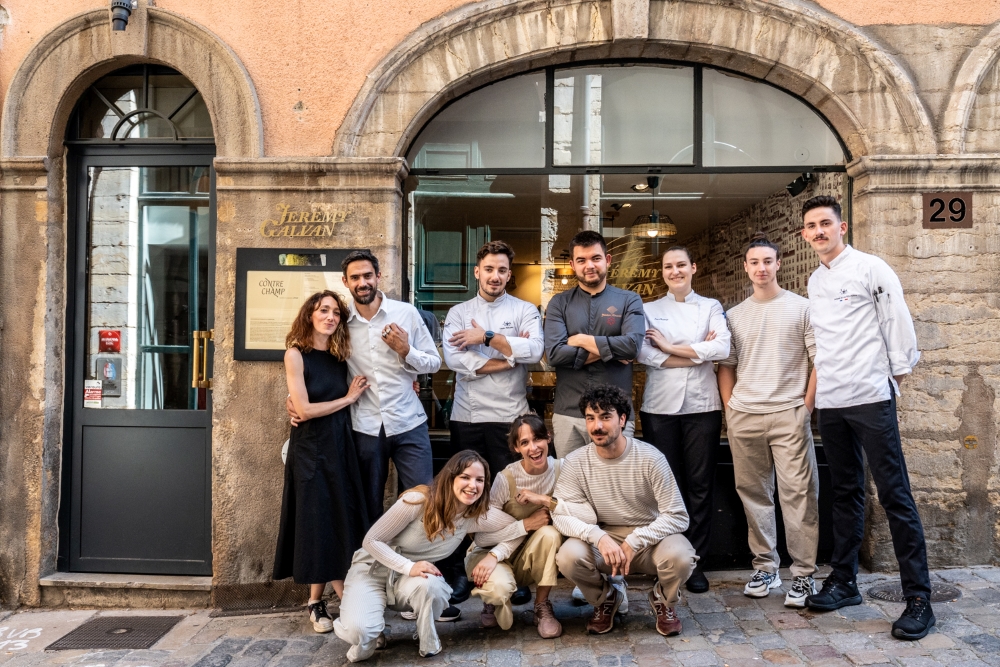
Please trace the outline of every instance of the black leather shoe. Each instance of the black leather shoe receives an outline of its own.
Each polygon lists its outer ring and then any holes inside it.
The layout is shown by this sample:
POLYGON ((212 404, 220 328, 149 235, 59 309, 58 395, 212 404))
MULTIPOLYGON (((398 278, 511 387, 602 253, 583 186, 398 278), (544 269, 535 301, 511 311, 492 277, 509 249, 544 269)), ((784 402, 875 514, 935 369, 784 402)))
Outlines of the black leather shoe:
POLYGON ((449 601, 451 605, 457 605, 468 600, 474 587, 473 583, 464 574, 455 576, 453 581, 449 582, 452 588, 452 594, 449 601))
POLYGON ((703 593, 708 591, 710 586, 706 576, 700 568, 696 568, 692 573, 686 583, 686 589, 692 593, 703 593))
POLYGON ((807 597, 806 604, 809 609, 820 611, 832 611, 843 607, 862 604, 862 598, 855 581, 844 582, 832 575, 824 581, 822 589, 819 593, 807 597))
POLYGON ((919 640, 926 636, 931 628, 937 623, 929 601, 925 598, 916 596, 906 597, 906 608, 898 620, 893 623, 891 632, 893 637, 904 640, 919 640))
POLYGON ((515 606, 525 604, 531 601, 532 595, 530 588, 527 586, 519 586, 513 594, 510 599, 511 604, 515 606))

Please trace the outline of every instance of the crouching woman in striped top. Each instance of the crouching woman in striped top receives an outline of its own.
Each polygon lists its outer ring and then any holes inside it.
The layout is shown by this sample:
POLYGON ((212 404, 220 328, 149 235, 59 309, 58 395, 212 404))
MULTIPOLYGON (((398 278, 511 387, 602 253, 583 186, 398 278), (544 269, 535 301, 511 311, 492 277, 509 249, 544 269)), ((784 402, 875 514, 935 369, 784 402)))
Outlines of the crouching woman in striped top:
POLYGON ((480 455, 469 449, 455 454, 428 486, 419 486, 403 493, 395 504, 372 526, 354 557, 346 578, 340 616, 333 625, 337 636, 351 645, 346 657, 352 662, 366 660, 385 644, 384 613, 387 607, 397 611, 416 612, 420 656, 427 657, 440 653, 441 645, 435 626, 435 620, 447 606, 452 590, 433 563, 449 555, 459 546, 466 534, 474 534, 476 546, 490 547, 499 560, 507 559, 525 532, 523 524, 489 504, 490 489, 488 464, 480 455))

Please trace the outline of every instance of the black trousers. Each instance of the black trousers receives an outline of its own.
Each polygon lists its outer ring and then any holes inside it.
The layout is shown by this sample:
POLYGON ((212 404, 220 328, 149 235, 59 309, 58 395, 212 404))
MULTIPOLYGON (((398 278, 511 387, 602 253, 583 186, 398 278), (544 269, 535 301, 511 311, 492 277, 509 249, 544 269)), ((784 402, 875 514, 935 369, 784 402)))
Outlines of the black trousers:
POLYGON ((354 440, 357 447, 361 476, 371 523, 376 522, 383 512, 383 501, 388 474, 388 462, 392 458, 397 471, 400 491, 424 484, 430 484, 433 477, 433 463, 427 423, 425 422, 408 431, 388 437, 383 426, 378 437, 354 431, 354 440))
POLYGON ((478 423, 460 422, 451 420, 450 427, 452 454, 467 449, 475 451, 485 458, 490 468, 489 472, 491 479, 495 478, 505 467, 519 458, 510 451, 508 444, 508 434, 512 424, 503 422, 486 422, 478 423))
POLYGON ((690 525, 685 534, 700 558, 705 558, 709 549, 714 497, 714 486, 718 449, 720 444, 722 417, 721 410, 683 415, 663 415, 640 412, 644 440, 654 446, 665 455, 677 482, 690 517, 690 525))
POLYGON ((821 409, 818 416, 819 429, 831 477, 833 496, 833 532, 834 544, 831 562, 834 573, 847 581, 854 581, 858 571, 858 556, 864 533, 865 473, 863 453, 867 458, 880 501, 886 513, 905 596, 922 596, 928 599, 931 593, 923 527, 911 490, 899 434, 894 391, 890 400, 845 408, 821 409))

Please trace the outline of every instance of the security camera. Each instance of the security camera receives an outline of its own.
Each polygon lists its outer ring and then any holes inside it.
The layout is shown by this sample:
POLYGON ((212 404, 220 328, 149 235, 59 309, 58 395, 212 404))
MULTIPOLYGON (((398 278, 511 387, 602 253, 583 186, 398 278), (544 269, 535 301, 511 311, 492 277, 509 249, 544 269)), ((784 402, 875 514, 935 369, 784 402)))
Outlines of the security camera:
POLYGON ((111 0, 112 28, 113 31, 125 31, 131 14, 132 10, 137 8, 138 5, 137 0, 111 0))
POLYGON ((800 194, 814 181, 814 177, 812 173, 804 173, 786 186, 786 189, 792 197, 794 197, 800 194))

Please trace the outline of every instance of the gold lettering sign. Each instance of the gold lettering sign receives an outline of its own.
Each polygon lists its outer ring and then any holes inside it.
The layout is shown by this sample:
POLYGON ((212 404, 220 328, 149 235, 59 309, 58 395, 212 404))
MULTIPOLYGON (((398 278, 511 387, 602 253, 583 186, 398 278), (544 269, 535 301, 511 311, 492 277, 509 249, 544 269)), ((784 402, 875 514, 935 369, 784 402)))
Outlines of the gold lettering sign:
POLYGON ((311 204, 309 210, 293 210, 289 204, 281 203, 276 207, 281 216, 275 220, 265 220, 260 226, 259 231, 261 236, 266 238, 281 237, 332 237, 335 225, 345 221, 351 211, 341 210, 333 210, 330 204, 311 204))

